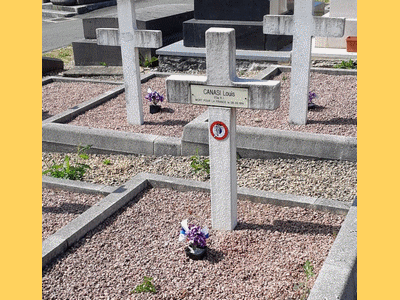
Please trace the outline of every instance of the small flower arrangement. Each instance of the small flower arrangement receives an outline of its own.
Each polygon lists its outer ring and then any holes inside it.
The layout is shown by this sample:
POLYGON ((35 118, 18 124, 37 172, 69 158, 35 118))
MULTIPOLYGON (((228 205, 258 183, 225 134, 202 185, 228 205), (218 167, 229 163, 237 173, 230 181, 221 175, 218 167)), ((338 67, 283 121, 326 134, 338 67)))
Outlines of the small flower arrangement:
POLYGON ((315 103, 314 103, 311 101, 317 97, 316 93, 309 91, 308 98, 308 108, 313 108, 315 107, 315 103))
POLYGON ((206 253, 206 240, 209 236, 208 229, 207 227, 202 228, 193 224, 188 224, 188 220, 186 219, 181 222, 181 229, 179 237, 179 241, 185 241, 185 240, 189 241, 189 245, 185 250, 188 256, 193 259, 199 259, 203 258, 206 253))
POLYGON ((144 97, 147 99, 151 102, 154 104, 152 105, 156 105, 159 103, 157 102, 162 102, 164 99, 164 97, 156 91, 152 91, 151 88, 148 88, 147 92, 148 94, 144 97))

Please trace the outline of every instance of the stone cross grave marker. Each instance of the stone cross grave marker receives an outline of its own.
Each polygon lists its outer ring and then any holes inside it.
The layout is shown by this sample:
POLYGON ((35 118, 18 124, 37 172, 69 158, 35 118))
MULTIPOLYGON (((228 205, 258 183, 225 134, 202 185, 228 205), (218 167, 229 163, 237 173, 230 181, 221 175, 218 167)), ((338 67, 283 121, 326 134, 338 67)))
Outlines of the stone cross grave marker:
POLYGON ((122 61, 125 86, 125 92, 127 111, 127 115, 128 123, 135 125, 139 125, 143 124, 143 108, 141 90, 139 56, 138 48, 158 48, 162 46, 162 32, 159 30, 137 30, 135 7, 134 0, 118 0, 117 6, 119 29, 112 29, 100 28, 96 29, 97 41, 98 45, 121 46, 122 61))
POLYGON ((265 81, 236 78, 236 52, 235 33, 234 29, 218 28, 210 28, 206 33, 206 76, 182 75, 172 75, 166 79, 167 94, 168 102, 205 105, 209 106, 209 146, 211 190, 211 208, 212 228, 218 230, 233 230, 237 223, 237 197, 236 144, 236 108, 264 109, 273 110, 278 109, 280 102, 280 81, 265 81))
POLYGON ((344 35, 345 18, 335 18, 319 17, 313 16, 313 1, 309 0, 296 0, 294 3, 294 16, 285 15, 281 16, 273 15, 264 15, 263 30, 264 34, 288 35, 293 35, 292 62, 289 115, 289 122, 298 125, 304 125, 307 121, 309 82, 311 55, 311 42, 313 36, 334 37, 340 37, 344 35))

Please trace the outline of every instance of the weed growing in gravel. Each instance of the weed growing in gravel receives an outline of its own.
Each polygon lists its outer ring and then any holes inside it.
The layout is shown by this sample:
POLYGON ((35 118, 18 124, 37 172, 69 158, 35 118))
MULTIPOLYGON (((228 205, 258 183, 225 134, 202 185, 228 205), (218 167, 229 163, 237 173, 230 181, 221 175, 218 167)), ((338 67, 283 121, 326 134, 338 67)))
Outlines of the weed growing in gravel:
POLYGON ((352 61, 351 58, 348 62, 344 61, 343 60, 340 64, 334 65, 334 68, 347 69, 356 69, 357 67, 357 63, 352 61))
POLYGON ((294 288, 295 290, 302 289, 303 289, 303 293, 300 299, 302 300, 306 300, 310 292, 310 288, 308 285, 308 283, 311 277, 315 276, 314 272, 313 271, 313 266, 312 266, 310 261, 308 260, 307 260, 303 267, 306 277, 306 281, 304 282, 300 282, 300 283, 295 285, 294 288))
POLYGON ((198 147, 196 150, 196 154, 190 157, 191 163, 190 165, 195 173, 201 172, 202 171, 208 174, 209 176, 210 172, 210 168, 209 159, 205 158, 204 159, 199 156, 198 151, 198 147))
POLYGON ((143 57, 141 54, 140 56, 139 62, 140 66, 147 68, 150 67, 156 67, 158 64, 158 58, 153 56, 154 57, 151 57, 149 61, 148 57, 144 58, 143 57))
MULTIPOLYGON (((78 163, 77 162, 75 166, 71 164, 70 156, 66 155, 62 164, 57 164, 53 159, 53 164, 50 166, 46 166, 49 168, 41 173, 44 175, 48 174, 52 177, 74 180, 81 180, 86 172, 87 169, 90 169, 90 166, 86 164, 78 163)), ((78 148, 77 155, 82 159, 88 159, 89 157, 86 152, 92 146, 90 145, 82 147, 80 145, 78 148)))
POLYGON ((151 281, 153 280, 153 278, 144 276, 144 278, 143 283, 137 286, 136 287, 133 291, 132 289, 131 295, 133 293, 138 293, 147 292, 156 293, 156 290, 154 285, 151 281))
POLYGON ((54 160, 53 161, 53 165, 50 166, 49 169, 42 172, 43 175, 49 174, 51 177, 67 179, 74 180, 81 180, 87 169, 91 168, 88 165, 79 163, 78 162, 76 166, 71 165, 70 162, 70 157, 66 154, 63 164, 56 164, 54 160))
POLYGON ((104 159, 106 160, 103 160, 103 164, 106 165, 110 165, 111 163, 112 162, 108 159, 104 159))

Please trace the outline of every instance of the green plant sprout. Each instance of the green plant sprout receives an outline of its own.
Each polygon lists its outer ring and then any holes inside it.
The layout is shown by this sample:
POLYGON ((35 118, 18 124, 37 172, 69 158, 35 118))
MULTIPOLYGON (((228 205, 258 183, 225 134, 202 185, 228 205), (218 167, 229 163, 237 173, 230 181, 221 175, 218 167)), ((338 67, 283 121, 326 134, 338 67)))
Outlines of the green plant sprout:
POLYGON ((306 276, 306 281, 304 282, 300 282, 300 283, 295 285, 294 288, 295 290, 302 289, 303 289, 303 293, 300 299, 302 300, 306 300, 311 290, 309 286, 308 287, 308 283, 311 277, 315 276, 314 272, 313 271, 313 266, 312 266, 310 261, 308 260, 307 260, 304 265, 303 268, 304 271, 306 276))
POLYGON ((53 161, 53 165, 49 167, 49 169, 42 172, 43 175, 49 174, 51 177, 67 179, 74 180, 81 180, 86 172, 86 169, 90 169, 89 165, 79 163, 75 166, 70 165, 70 157, 66 154, 63 164, 56 164, 54 160, 53 161))
POLYGON ((103 160, 103 164, 106 165, 110 165, 111 163, 112 162, 108 159, 104 159, 106 160, 103 160))
POLYGON ((132 289, 131 295, 133 293, 138 293, 147 292, 156 293, 156 290, 154 285, 151 281, 153 280, 153 278, 144 276, 144 278, 143 283, 137 286, 136 287, 133 291, 132 289))
POLYGON ((107 67, 108 66, 106 62, 100 62, 99 64, 102 66, 107 67))
MULTIPOLYGON (((72 166, 70 156, 66 155, 62 164, 57 164, 53 159, 53 163, 51 166, 47 166, 48 169, 42 172, 43 175, 50 174, 48 175, 52 177, 73 180, 81 180, 88 169, 90 169, 90 166, 86 164, 78 163, 72 166)), ((89 146, 78 147, 77 154, 81 159, 88 159, 89 157, 86 152, 87 150, 91 148, 91 145, 87 145, 89 146)))
POLYGON ((334 68, 347 69, 356 69, 357 65, 357 64, 358 63, 354 62, 350 59, 348 62, 344 61, 343 61, 339 64, 335 65, 334 68))
POLYGON ((85 146, 78 146, 78 148, 77 153, 80 158, 84 159, 88 159, 89 157, 87 153, 86 153, 92 146, 93 145, 89 145, 85 146))
POLYGON ((196 148, 196 154, 190 157, 191 162, 190 165, 195 173, 197 173, 203 171, 209 175, 210 173, 210 166, 209 159, 205 158, 204 159, 199 156, 198 152, 198 148, 196 148))
POLYGON ((143 58, 143 57, 141 54, 140 57, 139 62, 140 66, 147 68, 149 67, 153 67, 157 65, 158 59, 157 57, 151 57, 149 61, 148 57, 143 58))

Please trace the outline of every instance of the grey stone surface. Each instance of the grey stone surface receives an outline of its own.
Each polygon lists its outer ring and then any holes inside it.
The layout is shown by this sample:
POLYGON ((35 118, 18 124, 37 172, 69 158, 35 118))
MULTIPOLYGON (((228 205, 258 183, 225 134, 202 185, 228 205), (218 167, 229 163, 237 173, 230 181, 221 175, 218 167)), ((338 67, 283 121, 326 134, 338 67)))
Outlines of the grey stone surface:
POLYGON ((350 300, 357 299, 357 200, 355 200, 346 217, 324 264, 314 285, 308 298, 308 300, 326 299, 329 300, 350 300))
POLYGON ((98 194, 107 195, 113 192, 117 188, 98 184, 94 184, 86 182, 59 178, 55 178, 48 176, 42 176, 42 187, 52 189, 60 189, 67 190, 73 192, 92 194, 98 194))
POLYGON ((42 141, 58 145, 92 145, 92 151, 96 150, 130 154, 132 153, 150 155, 154 155, 154 142, 157 136, 153 135, 140 134, 101 129, 90 128, 70 125, 50 123, 42 126, 42 141))
POLYGON ((174 156, 180 156, 181 154, 181 139, 179 138, 161 136, 157 136, 157 137, 154 141, 154 155, 157 156, 169 155, 174 156))
POLYGON ((52 235, 42 243, 42 268, 53 259, 75 243, 88 232, 93 229, 118 210, 130 201, 140 192, 148 186, 147 180, 140 176, 136 176, 123 185, 116 189, 110 194, 101 200, 95 205, 90 208, 52 235))
POLYGON ((47 73, 54 71, 58 71, 63 70, 64 66, 64 64, 62 60, 61 59, 46 57, 42 57, 42 75, 44 75, 47 73))

